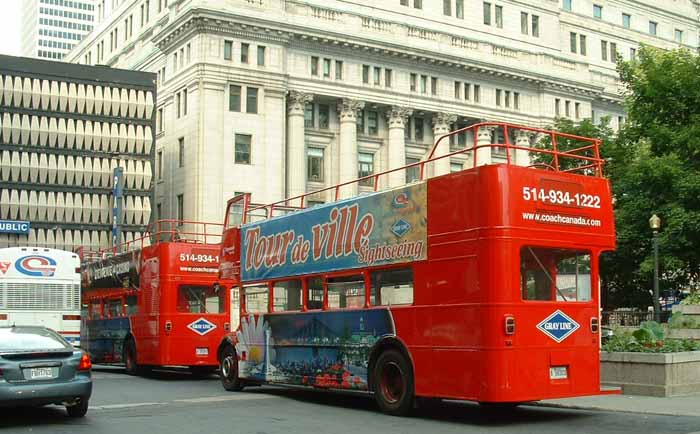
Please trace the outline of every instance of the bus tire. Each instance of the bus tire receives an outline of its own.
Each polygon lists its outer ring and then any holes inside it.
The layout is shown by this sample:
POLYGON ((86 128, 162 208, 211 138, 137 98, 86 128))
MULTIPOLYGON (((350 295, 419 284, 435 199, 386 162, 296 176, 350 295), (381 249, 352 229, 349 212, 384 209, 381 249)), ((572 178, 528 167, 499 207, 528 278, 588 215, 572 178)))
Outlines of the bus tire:
POLYGON ((243 382, 238 375, 238 358, 235 349, 231 346, 226 346, 223 350, 221 354, 219 372, 222 385, 226 391, 241 391, 244 386, 243 382))
POLYGON ((394 349, 390 349, 380 354, 374 366, 373 374, 374 396, 378 406, 382 412, 396 416, 405 416, 409 414, 413 408, 414 402, 414 383, 411 365, 405 356, 400 352, 394 349))
POLYGON ((129 375, 139 375, 141 371, 137 363, 137 356, 136 347, 133 339, 128 339, 124 346, 124 351, 123 357, 125 368, 125 372, 129 375))

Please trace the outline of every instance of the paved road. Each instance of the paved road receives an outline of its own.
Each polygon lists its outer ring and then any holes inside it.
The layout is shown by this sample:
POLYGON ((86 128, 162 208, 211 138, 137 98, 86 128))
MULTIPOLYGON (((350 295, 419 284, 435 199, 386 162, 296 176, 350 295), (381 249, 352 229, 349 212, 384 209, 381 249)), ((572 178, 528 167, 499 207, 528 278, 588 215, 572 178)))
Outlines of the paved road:
POLYGON ((523 433, 552 434, 677 433, 700 433, 700 418, 644 415, 628 413, 599 412, 526 406, 508 412, 486 413, 476 405, 450 402, 434 409, 419 411, 416 416, 409 418, 389 417, 378 413, 372 400, 364 397, 272 388, 254 388, 241 393, 226 393, 215 378, 196 379, 185 372, 156 372, 147 378, 129 377, 117 368, 97 368, 94 373, 95 387, 90 409, 85 419, 73 420, 66 418, 62 408, 50 407, 39 409, 0 409, 0 433, 19 433, 160 434, 200 433, 213 434, 287 434, 428 433, 523 433))

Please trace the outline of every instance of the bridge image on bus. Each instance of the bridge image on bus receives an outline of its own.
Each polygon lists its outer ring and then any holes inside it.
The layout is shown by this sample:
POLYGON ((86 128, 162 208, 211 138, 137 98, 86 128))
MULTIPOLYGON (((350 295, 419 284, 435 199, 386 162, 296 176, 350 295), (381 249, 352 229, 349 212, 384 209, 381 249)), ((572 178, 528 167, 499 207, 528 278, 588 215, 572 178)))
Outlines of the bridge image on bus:
POLYGON ((43 325, 59 333, 74 346, 80 346, 80 260, 77 254, 57 249, 30 247, 12 247, 0 249, 0 326, 23 325, 43 325))
POLYGON ((544 399, 600 394, 599 345, 599 255, 616 247, 610 185, 603 175, 598 141, 531 128, 500 123, 483 123, 440 136, 429 157, 423 161, 321 190, 337 201, 305 209, 311 193, 263 206, 251 205, 247 194, 229 200, 222 239, 219 283, 230 290, 232 332, 223 339, 218 351, 222 384, 229 391, 264 383, 370 392, 383 412, 399 415, 409 412, 418 398, 442 398, 511 404, 544 399), (469 167, 459 172, 427 177, 430 170, 456 154, 467 157, 469 167), (436 151, 461 134, 478 139, 476 145, 434 157, 436 151), (356 183, 372 185, 374 192, 341 200, 344 190, 356 183), (417 182, 391 187, 388 180, 403 178, 407 169, 419 174, 417 182), (480 129, 496 130, 496 143, 481 140, 480 129), (504 157, 497 165, 489 162, 492 151, 504 157), (537 137, 533 146, 518 139, 524 135, 537 137))
POLYGON ((88 351, 94 363, 123 363, 128 374, 139 374, 153 367, 172 366, 187 366, 196 374, 212 373, 217 367, 216 349, 225 332, 229 331, 229 317, 224 292, 213 286, 218 271, 221 224, 166 220, 161 220, 152 224, 147 236, 106 251, 87 253, 82 268, 83 292, 83 322, 81 332, 82 347, 88 351))

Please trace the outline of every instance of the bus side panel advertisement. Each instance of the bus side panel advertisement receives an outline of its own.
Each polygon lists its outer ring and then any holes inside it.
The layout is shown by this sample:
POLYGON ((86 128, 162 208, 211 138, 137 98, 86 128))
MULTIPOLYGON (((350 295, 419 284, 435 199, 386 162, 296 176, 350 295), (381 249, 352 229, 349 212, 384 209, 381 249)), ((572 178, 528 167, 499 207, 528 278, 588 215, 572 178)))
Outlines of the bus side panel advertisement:
POLYGON ((120 288, 139 287, 140 260, 141 252, 137 250, 131 252, 104 259, 87 265, 84 269, 83 276, 85 281, 83 283, 86 287, 95 288, 120 288))
POLYGON ((368 390, 367 371, 371 352, 374 345, 381 337, 395 334, 391 312, 387 309, 374 309, 365 311, 319 312, 301 313, 297 315, 271 315, 251 316, 242 319, 241 327, 237 334, 236 350, 239 355, 239 375, 243 378, 251 378, 255 380, 317 387, 368 390))
POLYGON ((423 260, 427 258, 427 187, 425 182, 399 188, 358 197, 304 210, 287 216, 244 225, 241 231, 241 263, 242 269, 241 280, 248 281, 363 267, 423 260))

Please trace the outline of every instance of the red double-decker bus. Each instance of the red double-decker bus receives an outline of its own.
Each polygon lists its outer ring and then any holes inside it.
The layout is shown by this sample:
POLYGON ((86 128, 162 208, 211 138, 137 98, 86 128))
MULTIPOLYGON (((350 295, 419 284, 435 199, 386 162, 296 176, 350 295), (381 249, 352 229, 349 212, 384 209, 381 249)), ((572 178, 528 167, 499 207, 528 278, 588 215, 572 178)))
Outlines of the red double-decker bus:
POLYGON ((441 136, 427 160, 353 181, 373 184, 375 192, 338 201, 351 182, 325 189, 336 201, 305 209, 308 194, 264 206, 251 205, 246 195, 229 200, 223 237, 219 282, 231 290, 233 332, 223 339, 218 351, 223 386, 229 390, 265 383, 372 392, 382 412, 406 415, 417 398, 444 398, 506 404, 600 393, 599 348, 599 254, 616 247, 610 185, 603 175, 598 140, 502 123, 483 123, 441 136), (470 162, 466 170, 427 178, 427 171, 444 159, 460 156, 470 162), (408 170, 419 172, 419 182, 379 190, 391 174, 408 170), (476 145, 433 158, 433 152, 450 139, 458 144, 460 134, 476 139, 476 145))
POLYGON ((137 374, 156 366, 187 366, 196 374, 212 372, 217 368, 216 350, 224 334, 229 331, 229 318, 226 294, 214 285, 219 264, 221 224, 161 220, 152 225, 148 235, 113 249, 86 254, 82 268, 82 305, 81 346, 88 351, 94 364, 123 363, 128 374, 137 374))

